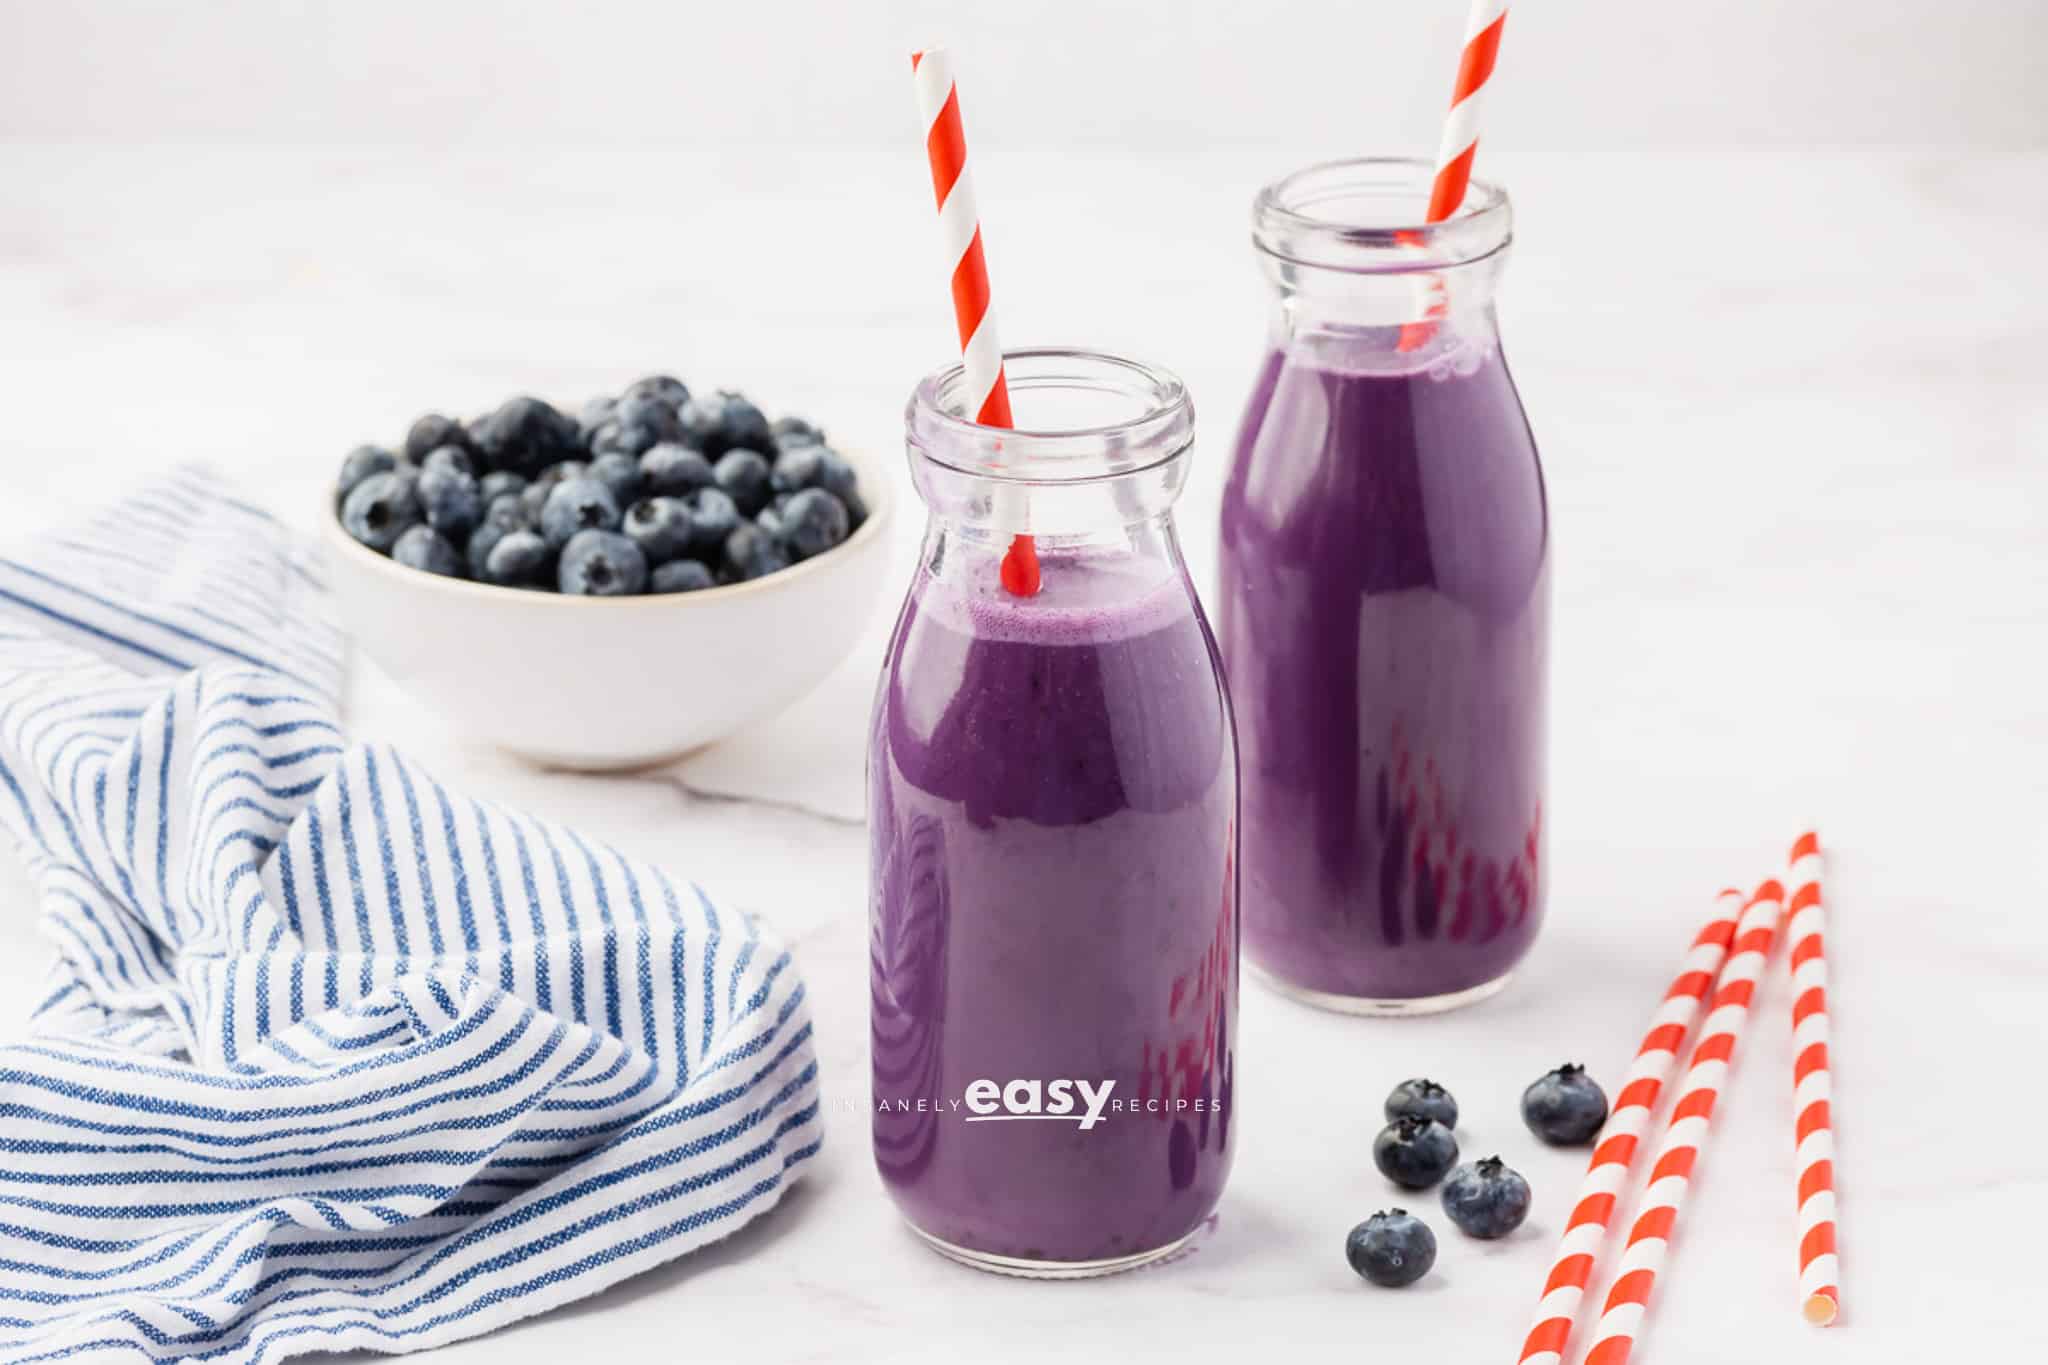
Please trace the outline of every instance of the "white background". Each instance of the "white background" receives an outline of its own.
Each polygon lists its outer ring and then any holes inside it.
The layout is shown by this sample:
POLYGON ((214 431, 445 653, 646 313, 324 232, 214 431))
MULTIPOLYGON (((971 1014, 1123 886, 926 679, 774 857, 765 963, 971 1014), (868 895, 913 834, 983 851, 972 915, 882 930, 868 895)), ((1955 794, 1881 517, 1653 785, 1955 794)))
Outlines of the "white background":
MULTIPOLYGON (((1525 1081, 1568 1057, 1615 1075, 1714 887, 1767 875, 1801 820, 1817 819, 1833 851, 1846 1325, 1815 1335, 1793 1316, 1788 1056, 1779 983, 1766 996, 1651 1319, 1648 1364, 2021 1357, 2044 1341, 2033 1299, 2048 1198, 2035 1149, 2048 944, 2048 286, 2048 99, 2039 80, 2048 7, 2031 1, 1600 4, 1514 8, 1479 163, 1515 193, 1519 229, 1500 304, 1509 354, 1545 455, 1557 549, 1550 924, 1515 987, 1491 1005, 1426 1025, 1367 1024, 1305 1012, 1248 987, 1243 1018, 1243 1143, 1215 1237, 1181 1265, 1092 1286, 1026 1286, 954 1270, 910 1242, 881 1200, 858 1114, 830 1112, 827 1148, 787 1205, 735 1240, 575 1309, 447 1353, 496 1365, 585 1354, 702 1359, 1038 1359, 1053 1344, 1094 1360, 1346 1353, 1505 1361, 1521 1334, 1580 1159, 1536 1150, 1511 1117, 1525 1081), (1468 1113, 1468 1142, 1510 1156, 1537 1188, 1531 1224, 1497 1246, 1450 1239, 1433 1277, 1405 1295, 1373 1294, 1341 1264, 1343 1230, 1391 1198, 1365 1157, 1384 1089, 1416 1071, 1450 1082, 1468 1113)), ((660 367, 817 417, 846 445, 891 451, 908 389, 952 344, 904 53, 938 39, 955 48, 1005 337, 1013 344, 1079 339, 1167 364, 1189 378, 1203 435, 1182 518, 1197 583, 1210 582, 1221 468, 1264 325, 1244 213, 1259 182, 1331 154, 1432 148, 1464 9, 1457 3, 1043 5, 0 4, 0 540, 41 529, 170 460, 208 457, 285 515, 309 522, 341 452, 435 407, 468 413, 524 389, 572 401, 660 367)), ((366 664, 357 671, 351 724, 409 748, 453 783, 563 819, 702 880, 794 939, 817 1013, 827 1104, 858 1104, 867 1087, 862 732, 881 619, 860 652, 799 708, 671 769, 621 780, 535 772, 473 747, 366 664)), ((0 859, 0 994, 23 999, 45 960, 27 885, 0 859)))
MULTIPOLYGON (((883 141, 901 138, 907 114, 899 67, 908 49, 942 42, 958 49, 976 139, 1190 145, 1290 137, 1321 128, 1328 147, 1430 145, 1464 25, 1464 0, 1099 0, 920 1, 816 0, 812 3, 477 0, 217 0, 203 5, 144 0, 6 0, 0 7, 0 130, 36 136, 185 136, 433 143, 449 140, 883 141)), ((1552 0, 1512 8, 1488 152, 1685 143, 2033 141, 2043 133, 2040 63, 2048 42, 2048 8, 2028 0, 1552 0)))

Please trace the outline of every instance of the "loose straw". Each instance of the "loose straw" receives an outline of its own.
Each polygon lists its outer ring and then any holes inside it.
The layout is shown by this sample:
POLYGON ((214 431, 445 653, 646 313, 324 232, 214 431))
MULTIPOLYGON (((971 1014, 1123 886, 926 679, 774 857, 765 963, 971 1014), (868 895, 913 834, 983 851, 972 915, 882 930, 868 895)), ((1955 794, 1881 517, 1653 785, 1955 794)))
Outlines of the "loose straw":
MULTIPOLYGON (((999 343, 956 86, 945 51, 935 47, 912 53, 914 83, 926 134, 926 145, 941 228, 943 256, 948 268, 968 398, 968 411, 979 424, 1010 429, 1013 423, 1002 352, 999 343)), ((1016 596, 1033 596, 1040 588, 1040 571, 1034 542, 1028 534, 1016 534, 1001 564, 1002 584, 1016 596)))
POLYGON ((1735 1049, 1748 1018, 1754 994, 1774 942, 1784 900, 1783 885, 1771 879, 1759 887, 1741 916, 1732 952, 1724 966, 1706 1020, 1656 1158, 1614 1282, 1607 1297, 1584 1365, 1623 1365, 1628 1359, 1652 1289, 1668 1256, 1669 1239, 1686 1196, 1699 1150, 1708 1136, 1718 1095, 1726 1080, 1735 1049))
POLYGON ((1799 1285, 1802 1316, 1814 1325, 1832 1325, 1839 1313, 1839 1269, 1836 1251, 1836 1202, 1834 1190, 1825 921, 1822 893, 1823 855, 1816 833, 1806 832, 1792 846, 1788 936, 1793 987, 1794 1092, 1799 1242, 1799 1285))
MULTIPOLYGON (((1445 120, 1425 221, 1431 224, 1447 220, 1457 212, 1466 194, 1477 147, 1482 94, 1494 68, 1505 19, 1507 0, 1473 0, 1450 107, 1445 120)), ((1446 309, 1439 280, 1431 291, 1434 296, 1424 321, 1404 324, 1398 345, 1404 351, 1420 348, 1434 331, 1434 320, 1442 317, 1446 309)))
POLYGON ((1561 1365, 1575 1317, 1641 1140, 1702 1003, 1715 984, 1735 934, 1744 899, 1739 890, 1721 891, 1713 915, 1689 947, 1682 968, 1655 1013, 1600 1136, 1545 1283, 1534 1322, 1518 1358, 1519 1365, 1561 1365))

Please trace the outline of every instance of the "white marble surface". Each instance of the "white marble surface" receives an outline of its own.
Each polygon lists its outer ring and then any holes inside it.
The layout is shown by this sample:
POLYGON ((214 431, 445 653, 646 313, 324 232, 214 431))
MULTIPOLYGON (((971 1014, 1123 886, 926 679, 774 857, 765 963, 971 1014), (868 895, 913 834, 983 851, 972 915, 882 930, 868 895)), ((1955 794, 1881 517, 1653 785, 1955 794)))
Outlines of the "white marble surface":
MULTIPOLYGON (((1489 167, 1516 191, 1522 223, 1502 305, 1509 351, 1547 459, 1557 532, 1551 925, 1515 986, 1492 1003, 1440 1021, 1376 1024, 1320 1015, 1246 986, 1238 1164, 1213 1235, 1181 1263, 1104 1282, 1037 1286, 975 1275, 924 1252, 894 1221, 867 1158, 862 726, 883 629, 796 710, 665 771, 604 779, 536 771, 462 744, 370 667, 355 674, 352 724, 409 746, 451 779, 579 825, 763 911, 795 945, 815 1003, 830 1119, 826 1150, 793 1198, 730 1242, 567 1310, 443 1352, 450 1361, 554 1361, 598 1342, 617 1359, 794 1360, 1236 1359, 1249 1352, 1504 1362, 1517 1347, 1583 1157, 1540 1151, 1514 1119, 1521 1084, 1568 1057, 1614 1076, 1714 886, 1769 874, 1800 819, 1817 819, 1833 849, 1844 1325, 1820 1334, 1795 1315, 1786 997, 1775 973, 1652 1312, 1645 1361, 2010 1359, 2047 1343, 2033 1300, 2048 1194, 2034 1142, 2048 1111, 2037 1081, 2048 951, 2048 389, 2042 244, 2048 229, 2048 155, 1922 150, 1533 159, 1489 167), (1422 1072, 1459 1093, 1468 1153, 1501 1150, 1537 1188, 1531 1223, 1501 1245, 1446 1237, 1437 1273, 1400 1295, 1361 1286, 1339 1252, 1348 1225, 1395 1198, 1367 1154, 1385 1088, 1422 1072)), ((0 145, 0 538, 50 525, 154 465, 205 455, 285 513, 307 517, 340 452, 433 406, 469 411, 517 389, 575 398, 660 366, 816 416, 844 443, 893 450, 904 395, 949 343, 915 148, 412 150, 0 145)), ((1189 157, 1005 147, 983 153, 982 195, 1006 338, 1122 348, 1182 371, 1196 394, 1206 441, 1182 515, 1198 580, 1208 581, 1224 452, 1260 339, 1262 301, 1245 235, 1245 203, 1260 179, 1332 148, 1226 145, 1189 157)), ((0 860, 0 993, 20 1001, 46 959, 17 868, 0 860)))

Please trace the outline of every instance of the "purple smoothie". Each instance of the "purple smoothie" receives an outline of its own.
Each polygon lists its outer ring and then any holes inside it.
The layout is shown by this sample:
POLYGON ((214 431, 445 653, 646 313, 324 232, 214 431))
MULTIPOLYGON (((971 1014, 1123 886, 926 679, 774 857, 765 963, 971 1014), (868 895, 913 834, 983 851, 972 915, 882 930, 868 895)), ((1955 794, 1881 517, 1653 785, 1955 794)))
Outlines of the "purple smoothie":
POLYGON ((1543 811, 1549 598, 1547 507, 1540 460, 1499 349, 1469 347, 1423 371, 1394 345, 1394 329, 1360 330, 1337 337, 1299 337, 1266 359, 1244 418, 1222 514, 1220 639, 1235 708, 1244 774, 1245 950, 1261 968, 1294 987, 1360 1000, 1411 1001, 1463 993, 1501 980, 1530 947, 1544 907, 1543 811))
POLYGON ((993 591, 994 571, 953 570, 971 589, 921 570, 893 635, 874 712, 870 770, 874 1142, 881 1176, 910 1223, 928 1236, 972 1253, 1038 1262, 1104 1262, 1169 1246, 1196 1228, 1214 1207, 1229 1166, 1236 997, 1235 758, 1213 643, 1178 566, 1133 566, 1130 573, 1043 556, 1044 591, 1025 601, 993 591), (1102 1122, 1087 1130, 1063 1121, 969 1121, 959 1102, 976 1080, 1114 1081, 1102 1122))

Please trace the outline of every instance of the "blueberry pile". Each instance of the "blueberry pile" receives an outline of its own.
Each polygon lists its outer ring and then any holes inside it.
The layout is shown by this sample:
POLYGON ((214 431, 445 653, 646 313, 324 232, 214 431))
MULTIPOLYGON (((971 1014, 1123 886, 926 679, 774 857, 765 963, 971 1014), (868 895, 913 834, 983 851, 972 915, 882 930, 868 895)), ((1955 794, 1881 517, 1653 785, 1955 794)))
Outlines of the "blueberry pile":
POLYGON ((813 424, 791 416, 772 422, 737 392, 696 395, 672 376, 639 379, 618 396, 593 399, 573 418, 538 398, 517 397, 467 424, 433 413, 416 420, 399 451, 366 444, 342 462, 337 493, 342 526, 353 539, 413 569, 501 586, 600 596, 686 592, 763 577, 841 544, 868 515, 853 469, 813 424))
MULTIPOLYGON (((1445 1214, 1464 1234, 1481 1240, 1506 1237, 1526 1220, 1533 1199, 1528 1181, 1496 1156, 1459 1166, 1459 1147, 1453 1132, 1460 1114, 1456 1101, 1444 1087, 1423 1077, 1400 1082, 1389 1094, 1382 1109, 1388 1122, 1372 1144, 1375 1164, 1388 1179, 1409 1190, 1422 1190, 1442 1182, 1441 1203, 1445 1214)), ((1426 1223, 1400 1209, 1379 1212, 1350 1231, 1346 1244, 1347 1261, 1360 1276, 1382 1286, 1399 1287, 1416 1281, 1433 1266, 1438 1245, 1426 1223)), ((1540 1078, 1525 1090, 1521 1106, 1524 1122, 1538 1138, 1554 1146, 1592 1142, 1608 1115, 1608 1102, 1602 1089, 1579 1066, 1566 1064, 1540 1078)))

